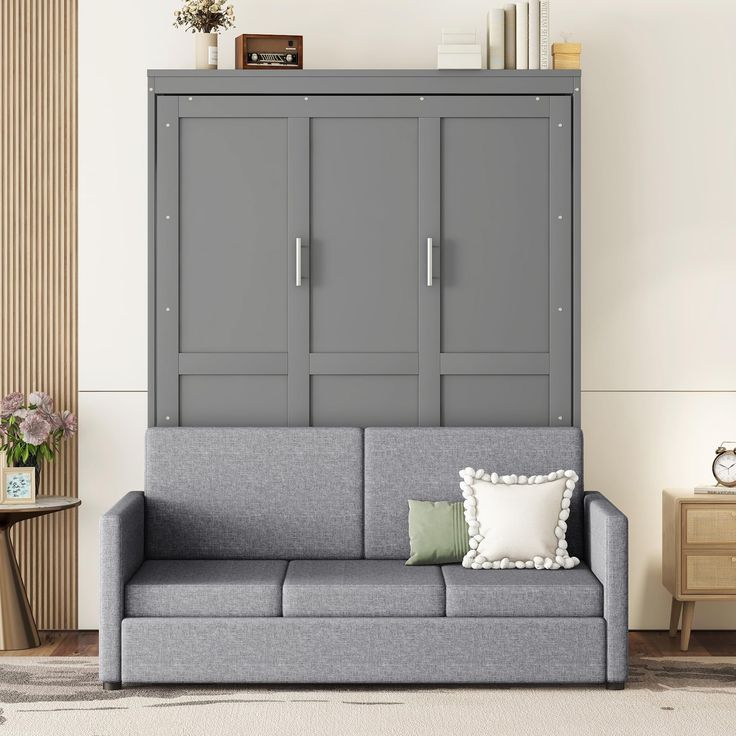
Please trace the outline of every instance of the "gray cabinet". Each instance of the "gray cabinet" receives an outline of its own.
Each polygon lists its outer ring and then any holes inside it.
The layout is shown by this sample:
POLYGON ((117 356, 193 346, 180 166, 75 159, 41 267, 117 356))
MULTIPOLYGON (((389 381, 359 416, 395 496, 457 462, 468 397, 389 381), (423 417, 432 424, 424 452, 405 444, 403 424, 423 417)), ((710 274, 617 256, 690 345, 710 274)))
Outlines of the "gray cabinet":
POLYGON ((514 73, 286 73, 272 76, 252 71, 191 76, 174 72, 151 72, 151 425, 568 425, 578 423, 578 290, 577 123, 579 79, 575 74, 548 72, 514 77, 514 73))

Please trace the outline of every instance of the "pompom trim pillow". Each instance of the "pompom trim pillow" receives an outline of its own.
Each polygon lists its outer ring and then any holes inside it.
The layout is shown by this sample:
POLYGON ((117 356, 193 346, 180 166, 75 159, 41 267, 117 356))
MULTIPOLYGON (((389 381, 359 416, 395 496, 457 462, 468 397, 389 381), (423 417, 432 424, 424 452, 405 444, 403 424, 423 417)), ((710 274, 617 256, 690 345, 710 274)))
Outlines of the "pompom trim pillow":
POLYGON ((571 500, 578 478, 573 470, 560 470, 544 475, 528 476, 511 474, 502 476, 468 467, 460 471, 462 492, 469 535, 469 549, 462 561, 464 567, 474 569, 570 569, 579 564, 580 560, 568 554, 566 535, 571 500))

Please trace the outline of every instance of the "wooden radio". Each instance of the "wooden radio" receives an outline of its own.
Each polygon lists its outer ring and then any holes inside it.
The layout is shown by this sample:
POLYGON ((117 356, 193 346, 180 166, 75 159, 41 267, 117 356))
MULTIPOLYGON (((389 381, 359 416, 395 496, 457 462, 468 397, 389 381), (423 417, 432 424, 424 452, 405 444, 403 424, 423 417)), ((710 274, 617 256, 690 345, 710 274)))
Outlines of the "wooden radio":
POLYGON ((303 69, 303 37, 295 35, 242 34, 236 38, 236 69, 303 69))

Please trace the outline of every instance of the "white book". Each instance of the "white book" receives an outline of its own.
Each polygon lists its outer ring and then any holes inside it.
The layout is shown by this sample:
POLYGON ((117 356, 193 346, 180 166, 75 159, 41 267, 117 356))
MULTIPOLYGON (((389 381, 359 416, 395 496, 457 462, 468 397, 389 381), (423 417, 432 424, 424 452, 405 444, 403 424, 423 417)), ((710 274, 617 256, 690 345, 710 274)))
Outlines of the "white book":
POLYGON ((437 69, 483 69, 481 44, 464 44, 442 44, 438 45, 437 63, 437 69))
POLYGON ((505 64, 505 11, 502 9, 491 9, 488 15, 488 52, 487 56, 489 69, 503 69, 505 64))
POLYGON ((516 3, 516 69, 520 70, 529 68, 528 59, 528 33, 529 3, 525 1, 516 3))
POLYGON ((548 70, 552 67, 550 55, 549 30, 549 0, 540 0, 540 69, 548 70))
POLYGON ((732 488, 718 485, 706 485, 702 486, 698 486, 694 488, 694 494, 700 494, 725 495, 736 495, 736 487, 732 488))
POLYGON ((540 69, 540 0, 529 0, 528 23, 528 69, 540 69))
POLYGON ((442 42, 443 45, 474 44, 478 42, 476 31, 470 30, 446 29, 443 28, 441 32, 442 42))
POLYGON ((504 6, 505 22, 505 49, 504 56, 505 60, 504 69, 516 69, 516 8, 515 4, 511 3, 504 6))

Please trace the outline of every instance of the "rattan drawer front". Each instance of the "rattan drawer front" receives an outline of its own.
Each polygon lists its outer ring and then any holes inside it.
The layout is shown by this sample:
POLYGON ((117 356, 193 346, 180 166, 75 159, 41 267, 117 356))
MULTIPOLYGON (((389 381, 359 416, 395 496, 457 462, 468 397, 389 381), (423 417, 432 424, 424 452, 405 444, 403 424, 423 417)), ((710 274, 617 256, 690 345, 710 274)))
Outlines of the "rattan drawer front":
POLYGON ((686 554, 683 558, 683 593, 717 594, 736 593, 736 555, 726 554, 686 554))
POLYGON ((684 545, 710 545, 725 546, 736 545, 736 504, 719 505, 687 504, 683 506, 684 524, 684 545))

